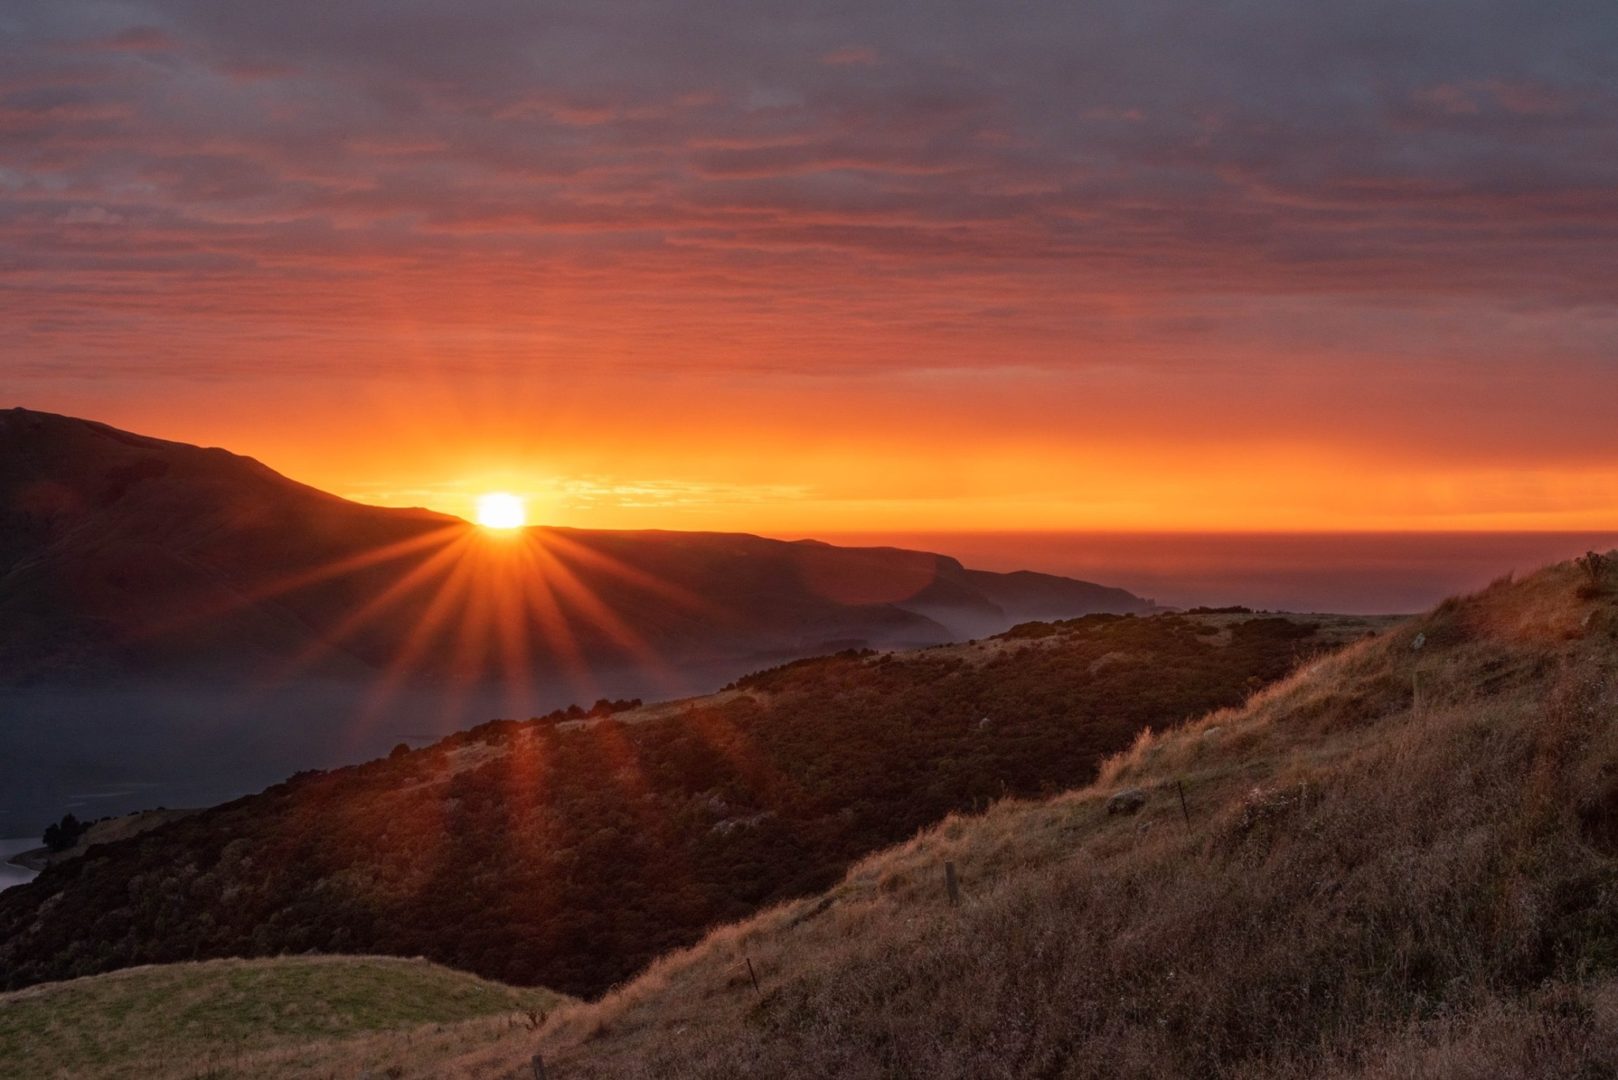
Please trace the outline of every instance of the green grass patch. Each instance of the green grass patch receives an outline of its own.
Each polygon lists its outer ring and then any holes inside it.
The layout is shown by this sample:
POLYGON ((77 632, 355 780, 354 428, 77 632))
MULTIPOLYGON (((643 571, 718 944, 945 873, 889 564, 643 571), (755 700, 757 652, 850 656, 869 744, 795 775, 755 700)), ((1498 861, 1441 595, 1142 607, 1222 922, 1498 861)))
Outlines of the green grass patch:
POLYGON ((144 967, 0 994, 0 1067, 19 1070, 18 1076, 137 1077, 188 1072, 184 1063, 195 1063, 197 1075, 207 1075, 210 1062, 227 1063, 239 1055, 283 1046, 509 1014, 549 1010, 564 998, 542 989, 512 987, 422 961, 375 957, 308 956, 257 960, 225 960, 144 967))

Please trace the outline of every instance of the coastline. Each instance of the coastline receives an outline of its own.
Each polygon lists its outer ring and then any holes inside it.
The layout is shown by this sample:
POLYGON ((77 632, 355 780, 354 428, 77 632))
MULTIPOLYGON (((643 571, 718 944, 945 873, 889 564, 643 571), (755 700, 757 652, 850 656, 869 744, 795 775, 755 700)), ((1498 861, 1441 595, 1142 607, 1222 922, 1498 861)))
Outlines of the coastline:
POLYGON ((36 875, 45 869, 51 864, 49 848, 43 845, 25 850, 11 855, 5 861, 5 865, 28 871, 36 875))
POLYGON ((0 839, 0 891, 27 883, 37 877, 39 869, 19 860, 43 850, 37 837, 25 838, 24 837, 0 839))
POLYGON ((53 851, 37 838, 11 838, 0 843, 8 846, 0 849, 0 859, 5 866, 22 873, 0 873, 0 888, 26 883, 51 866, 80 857, 96 845, 110 843, 136 836, 167 823, 200 812, 193 808, 138 811, 89 823, 87 829, 74 846, 60 851, 53 851))

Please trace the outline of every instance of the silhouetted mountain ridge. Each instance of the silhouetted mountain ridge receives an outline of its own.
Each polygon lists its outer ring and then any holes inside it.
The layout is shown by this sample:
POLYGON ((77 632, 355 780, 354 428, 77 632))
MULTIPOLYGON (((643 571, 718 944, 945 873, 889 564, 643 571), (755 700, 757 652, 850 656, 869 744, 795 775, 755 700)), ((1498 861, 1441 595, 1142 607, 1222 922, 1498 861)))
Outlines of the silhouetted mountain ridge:
POLYGON ((1027 618, 1152 610, 1152 604, 1118 589, 1046 575, 974 572, 948 556, 895 548, 854 548, 727 533, 531 528, 519 538, 496 538, 457 518, 424 510, 363 506, 286 478, 252 458, 121 431, 101 423, 22 409, 0 410, 0 684, 165 678, 420 677, 480 682, 584 675, 604 668, 712 668, 824 651, 828 646, 922 644, 993 633, 1027 618))

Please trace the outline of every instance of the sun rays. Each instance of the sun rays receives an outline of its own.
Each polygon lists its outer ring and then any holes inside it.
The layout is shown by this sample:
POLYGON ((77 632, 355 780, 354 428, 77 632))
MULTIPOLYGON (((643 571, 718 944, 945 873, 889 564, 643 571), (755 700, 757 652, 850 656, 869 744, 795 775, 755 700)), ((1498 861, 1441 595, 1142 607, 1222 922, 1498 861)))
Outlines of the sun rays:
MULTIPOLYGON (((243 696, 270 698, 292 687, 335 678, 355 687, 347 710, 326 719, 341 758, 359 759, 404 736, 403 717, 413 716, 435 735, 504 717, 528 717, 568 702, 588 703, 620 693, 622 674, 633 671, 637 694, 647 686, 665 698, 681 698, 703 689, 682 678, 692 627, 726 627, 744 635, 749 616, 720 600, 701 597, 679 577, 679 564, 633 564, 614 538, 545 527, 502 527, 443 518, 385 520, 368 526, 344 515, 322 520, 310 533, 318 542, 290 550, 275 571, 240 586, 223 577, 218 592, 180 598, 148 636, 212 634, 215 623, 258 618, 265 606, 307 631, 298 645, 240 681, 243 696)), ((649 786, 634 734, 616 721, 591 724, 590 743, 610 766, 606 774, 637 813, 649 786)), ((683 721, 693 735, 749 776, 775 776, 768 751, 718 715, 687 715, 683 721)), ((553 764, 544 728, 524 726, 503 761, 503 784, 539 799, 553 764)), ((437 861, 443 823, 416 819, 400 826, 415 833, 423 861, 437 861)), ((640 819, 641 828, 655 831, 659 822, 640 819)), ((256 545, 256 534, 236 541, 256 545)), ((446 762, 451 770, 474 765, 446 762)))
MULTIPOLYGON (((279 597, 295 607, 298 591, 317 584, 328 586, 362 570, 368 579, 355 585, 356 604, 319 628, 317 637, 275 669, 268 682, 273 685, 343 668, 361 667, 373 673, 363 710, 364 717, 377 717, 410 684, 430 683, 451 713, 472 696, 493 694, 514 715, 559 695, 587 701, 599 694, 602 668, 630 669, 674 693, 686 690, 669 658, 630 623, 625 613, 655 598, 661 606, 688 616, 715 616, 712 606, 684 589, 553 530, 455 523, 358 553, 350 552, 237 596, 241 605, 279 597)), ((193 613, 198 620, 221 615, 212 608, 193 613)))

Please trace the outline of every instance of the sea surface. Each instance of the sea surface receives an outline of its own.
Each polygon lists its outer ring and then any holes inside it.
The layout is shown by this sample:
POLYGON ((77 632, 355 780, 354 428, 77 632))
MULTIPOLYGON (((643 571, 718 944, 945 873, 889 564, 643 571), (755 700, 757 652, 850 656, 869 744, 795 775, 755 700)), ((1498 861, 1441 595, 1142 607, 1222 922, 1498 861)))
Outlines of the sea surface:
POLYGON ((1360 614, 1411 613, 1427 609, 1449 595, 1475 590, 1506 573, 1526 574, 1546 564, 1596 550, 1606 552, 1618 545, 1618 531, 1603 532, 1471 533, 1099 533, 1013 532, 849 534, 819 537, 832 543, 885 544, 929 550, 955 556, 971 568, 1002 571, 1028 569, 1069 576, 1120 587, 1173 607, 1240 604, 1259 609, 1360 614))
POLYGON ((38 836, 26 838, 0 838, 0 891, 29 881, 36 875, 34 871, 13 865, 8 861, 16 855, 41 846, 41 840, 38 836))

